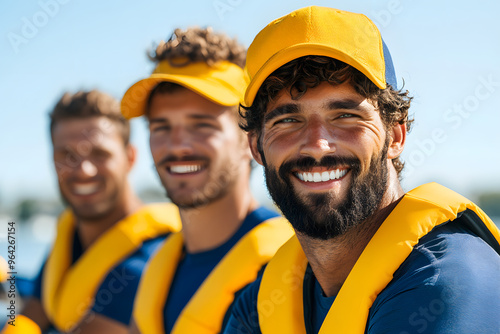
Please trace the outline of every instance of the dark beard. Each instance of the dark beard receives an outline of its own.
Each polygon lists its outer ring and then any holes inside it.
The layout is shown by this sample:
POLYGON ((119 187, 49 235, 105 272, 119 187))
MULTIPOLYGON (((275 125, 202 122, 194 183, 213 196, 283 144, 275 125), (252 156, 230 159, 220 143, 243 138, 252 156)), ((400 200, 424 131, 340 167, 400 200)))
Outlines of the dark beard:
POLYGON ((355 158, 332 156, 326 156, 319 162, 312 158, 306 157, 296 160, 287 162, 282 165, 277 173, 275 168, 268 166, 262 153, 267 187, 274 201, 296 231, 315 239, 326 240, 342 235, 352 228, 361 224, 375 212, 379 206, 387 187, 388 178, 387 157, 387 142, 379 155, 372 157, 372 165, 366 176, 360 177, 361 167, 360 161, 355 158), (314 167, 325 167, 332 170, 340 166, 349 166, 351 175, 352 183, 347 193, 346 199, 335 208, 331 204, 333 197, 330 193, 308 195, 305 199, 300 198, 296 193, 291 182, 291 170, 302 170, 314 167))

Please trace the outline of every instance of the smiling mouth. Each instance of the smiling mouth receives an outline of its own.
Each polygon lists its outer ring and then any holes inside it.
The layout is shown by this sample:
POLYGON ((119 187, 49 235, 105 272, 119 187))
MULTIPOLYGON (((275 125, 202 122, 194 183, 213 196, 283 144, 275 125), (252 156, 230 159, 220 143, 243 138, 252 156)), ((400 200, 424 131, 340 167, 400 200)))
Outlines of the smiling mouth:
POLYGON ((72 188, 73 193, 77 195, 83 196, 90 195, 97 192, 99 188, 99 183, 97 182, 91 182, 93 183, 79 184, 74 184, 72 188))
POLYGON ((321 172, 295 172, 294 175, 299 179, 304 182, 324 182, 333 180, 337 180, 345 176, 349 169, 334 169, 332 170, 328 170, 321 172))
POLYGON ((205 167, 200 164, 184 164, 182 165, 175 165, 169 166, 167 167, 167 171, 172 174, 186 174, 195 173, 200 171, 205 167))

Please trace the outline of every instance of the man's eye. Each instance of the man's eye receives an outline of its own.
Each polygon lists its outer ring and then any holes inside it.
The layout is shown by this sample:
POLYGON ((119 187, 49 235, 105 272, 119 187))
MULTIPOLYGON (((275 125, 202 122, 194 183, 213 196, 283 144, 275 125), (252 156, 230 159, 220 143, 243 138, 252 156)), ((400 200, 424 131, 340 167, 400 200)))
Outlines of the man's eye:
POLYGON ((196 126, 198 128, 214 128, 214 125, 213 125, 209 123, 197 123, 196 126))
POLYGON ((345 113, 341 115, 340 114, 339 118, 347 118, 356 117, 356 115, 348 113, 345 113))
POLYGON ((100 150, 96 150, 92 152, 92 155, 97 158, 102 158, 100 159, 108 158, 110 155, 110 153, 106 151, 100 150))
POLYGON ((163 126, 158 126, 151 129, 152 132, 158 132, 167 131, 171 128, 170 127, 166 125, 161 125, 163 126))
POLYGON ((274 125, 282 123, 292 123, 297 122, 297 120, 293 118, 285 118, 278 120, 275 122, 274 121, 274 125))

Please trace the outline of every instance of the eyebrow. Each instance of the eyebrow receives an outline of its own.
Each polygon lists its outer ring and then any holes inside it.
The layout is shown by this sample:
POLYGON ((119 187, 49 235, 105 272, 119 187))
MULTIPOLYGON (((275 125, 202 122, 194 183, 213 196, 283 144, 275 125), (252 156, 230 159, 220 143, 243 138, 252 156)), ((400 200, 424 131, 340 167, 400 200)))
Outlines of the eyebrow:
POLYGON ((268 122, 273 119, 282 115, 296 113, 300 113, 300 108, 295 104, 284 104, 272 110, 264 116, 264 124, 268 122))
POLYGON ((156 123, 163 123, 167 121, 163 118, 151 118, 153 119, 149 119, 148 122, 149 124, 156 123))
POLYGON ((326 105, 327 109, 332 110, 344 109, 351 110, 363 111, 366 109, 365 108, 361 106, 360 102, 358 102, 354 100, 348 99, 344 99, 346 100, 334 100, 326 102, 326 105))
POLYGON ((206 119, 213 120, 217 118, 217 117, 214 116, 209 114, 193 114, 189 115, 189 118, 200 120, 206 119))
MULTIPOLYGON (((205 119, 210 120, 214 120, 218 117, 212 116, 214 115, 202 114, 192 114, 187 116, 189 117, 189 118, 197 120, 201 120, 205 119)), ((149 119, 149 123, 163 123, 168 122, 168 120, 164 118, 158 117, 160 118, 153 118, 149 119)))

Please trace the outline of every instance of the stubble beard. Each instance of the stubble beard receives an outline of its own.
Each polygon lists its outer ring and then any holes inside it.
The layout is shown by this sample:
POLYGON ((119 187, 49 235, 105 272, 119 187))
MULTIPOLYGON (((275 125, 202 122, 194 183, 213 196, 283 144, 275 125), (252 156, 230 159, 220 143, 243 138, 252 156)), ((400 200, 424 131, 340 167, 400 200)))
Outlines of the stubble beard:
POLYGON ((63 204, 71 209, 74 215, 80 220, 88 222, 96 221, 100 221, 110 214, 114 210, 119 200, 120 189, 116 189, 103 201, 96 203, 83 204, 75 203, 75 201, 71 201, 64 191, 60 188, 60 193, 63 204))
MULTIPOLYGON (((235 171, 231 169, 231 166, 225 166, 216 172, 209 171, 209 180, 199 189, 195 189, 189 194, 185 196, 178 196, 175 190, 169 189, 170 188, 164 180, 161 181, 166 191, 167 197, 176 205, 181 209, 188 210, 200 208, 213 203, 225 197, 236 182, 236 175, 235 171)), ((181 182, 178 187, 182 189, 189 186, 188 182, 181 182)))

